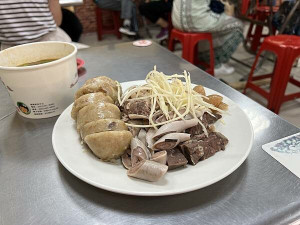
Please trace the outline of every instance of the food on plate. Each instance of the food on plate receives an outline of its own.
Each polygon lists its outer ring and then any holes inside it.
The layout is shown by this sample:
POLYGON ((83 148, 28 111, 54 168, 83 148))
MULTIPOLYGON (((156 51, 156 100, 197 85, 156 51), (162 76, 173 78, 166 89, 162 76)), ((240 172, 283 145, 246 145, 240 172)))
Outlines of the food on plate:
POLYGON ((216 107, 217 107, 222 103, 223 97, 218 95, 214 95, 216 94, 212 95, 208 95, 207 98, 208 99, 204 99, 205 101, 215 106, 216 107))
POLYGON ((150 181, 152 182, 157 181, 162 177, 164 176, 168 169, 168 166, 162 164, 154 161, 146 160, 141 160, 135 167, 131 167, 127 172, 127 175, 133 177, 145 180, 150 181))
POLYGON ((79 110, 88 105, 96 104, 101 102, 105 103, 109 103, 113 104, 114 102, 112 99, 112 98, 101 92, 97 92, 99 93, 91 93, 84 95, 83 95, 77 99, 75 101, 72 108, 71 116, 75 121, 77 118, 77 114, 79 110))
POLYGON ((167 151, 164 150, 162 151, 157 152, 152 155, 152 159, 151 160, 165 165, 167 162, 167 151))
POLYGON ((220 150, 224 150, 229 140, 225 136, 215 131, 214 124, 223 117, 222 116, 228 108, 227 104, 223 102, 223 97, 219 95, 207 95, 204 87, 200 85, 192 87, 190 77, 185 71, 183 75, 166 75, 153 69, 147 76, 145 85, 136 85, 125 90, 121 97, 118 97, 122 118, 126 123, 133 136, 131 143, 131 151, 127 150, 121 157, 122 162, 125 168, 128 169, 128 176, 151 181, 155 181, 162 177, 165 166, 170 170, 182 167, 186 167, 187 164, 195 165, 199 162, 210 157, 220 150))
POLYGON ((146 137, 147 133, 145 129, 140 129, 139 134, 138 132, 137 138, 142 141, 142 142, 146 147, 146 137))
POLYGON ((185 166, 187 165, 188 161, 186 158, 178 148, 173 148, 167 152, 167 160, 166 162, 168 166, 169 171, 170 170, 185 166))
POLYGON ((193 90, 202 95, 205 96, 206 94, 204 87, 202 85, 198 85, 194 87, 193 90))
POLYGON ((132 138, 132 134, 128 131, 105 131, 107 132, 103 132, 91 134, 86 136, 84 140, 92 151, 96 156, 103 160, 108 161, 112 159, 116 159, 120 157, 129 146, 130 143, 132 138))
POLYGON ((149 181, 157 181, 169 170, 187 167, 187 164, 194 165, 212 156, 216 153, 224 150, 229 141, 225 136, 216 131, 215 125, 228 110, 228 106, 220 95, 207 95, 204 87, 200 85, 193 87, 189 73, 185 72, 181 75, 166 75, 153 69, 146 77, 144 85, 134 85, 123 92, 118 82, 103 76, 90 79, 77 91, 72 111, 72 118, 77 120, 77 129, 82 139, 96 156, 102 160, 109 161, 120 157, 123 165, 127 170, 128 176, 149 181))
POLYGON ((153 138, 154 134, 155 136, 156 130, 155 128, 149 128, 147 132, 146 133, 146 143, 148 148, 151 149, 152 149, 155 142, 155 140, 153 138))
POLYGON ((133 137, 130 144, 131 148, 131 154, 130 152, 131 160, 131 166, 133 167, 141 161, 144 160, 148 160, 151 158, 151 154, 147 147, 143 144, 144 143, 137 138, 138 137, 133 137))
POLYGON ((120 157, 126 150, 128 148, 132 138, 132 134, 128 130, 126 124, 121 119, 121 113, 118 107, 114 104, 118 97, 118 93, 122 93, 121 88, 118 82, 104 76, 97 77, 87 80, 83 86, 76 92, 75 99, 72 110, 71 115, 77 124, 77 129, 82 139, 89 147, 94 154, 99 158, 106 161, 112 160, 120 157))
POLYGON ((118 88, 119 84, 115 81, 114 81, 107 77, 100 76, 100 77, 90 79, 75 93, 75 99, 77 99, 82 96, 86 94, 93 93, 101 92, 112 98, 114 102, 117 100, 118 94, 118 88))
POLYGON ((99 77, 92 78, 87 80, 84 84, 84 86, 86 86, 92 84, 96 84, 107 83, 112 87, 117 90, 118 90, 118 82, 117 82, 106 76, 97 76, 99 77))
POLYGON ((176 133, 181 132, 189 128, 196 126, 198 123, 198 119, 192 119, 188 120, 185 120, 175 121, 164 125, 159 128, 155 133, 152 138, 157 139, 155 138, 159 138, 167 134, 172 133, 176 133))
POLYGON ((90 122, 95 121, 101 119, 105 119, 109 118, 120 119, 120 115, 121 115, 119 108, 115 105, 110 103, 103 103, 102 102, 95 104, 86 106, 80 110, 79 111, 77 117, 77 127, 78 131, 86 124, 90 122))
POLYGON ((182 151, 188 160, 190 164, 194 165, 198 163, 200 159, 204 160, 212 156, 217 152, 221 150, 225 150, 225 146, 228 144, 228 140, 225 136, 220 133, 216 132, 210 132, 207 136, 202 134, 193 136, 190 140, 185 142, 180 145, 182 151))
POLYGON ((228 110, 228 105, 226 103, 222 102, 218 105, 218 108, 225 111, 228 110))
POLYGON ((88 123, 83 126, 80 131, 81 138, 84 140, 85 137, 90 134, 103 132, 108 131, 115 131, 128 130, 128 129, 124 122, 118 119, 113 119, 109 118, 111 119, 101 119, 94 121, 88 123))
POLYGON ((129 149, 127 149, 121 157, 121 161, 123 165, 126 169, 128 169, 132 167, 131 158, 131 150, 129 149))
POLYGON ((170 133, 163 136, 153 144, 152 148, 155 150, 169 150, 174 148, 180 143, 189 140, 191 135, 186 133, 170 133))

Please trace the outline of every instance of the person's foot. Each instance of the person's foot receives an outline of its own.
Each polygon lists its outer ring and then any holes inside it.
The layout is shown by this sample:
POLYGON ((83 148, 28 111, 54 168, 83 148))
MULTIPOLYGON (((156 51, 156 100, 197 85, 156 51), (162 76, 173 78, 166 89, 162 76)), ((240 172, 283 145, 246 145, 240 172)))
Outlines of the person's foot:
POLYGON ((160 32, 156 37, 157 40, 160 41, 168 38, 168 28, 161 28, 161 31, 160 32))
POLYGON ((229 74, 233 73, 235 71, 234 67, 233 67, 226 63, 223 64, 229 74))
POLYGON ((123 26, 119 28, 119 32, 120 32, 127 35, 131 36, 135 36, 137 33, 133 31, 130 30, 130 26, 126 25, 123 25, 123 26))
POLYGON ((226 64, 221 64, 221 66, 216 68, 215 66, 214 71, 215 76, 228 75, 233 73, 234 72, 234 68, 229 66, 226 64))

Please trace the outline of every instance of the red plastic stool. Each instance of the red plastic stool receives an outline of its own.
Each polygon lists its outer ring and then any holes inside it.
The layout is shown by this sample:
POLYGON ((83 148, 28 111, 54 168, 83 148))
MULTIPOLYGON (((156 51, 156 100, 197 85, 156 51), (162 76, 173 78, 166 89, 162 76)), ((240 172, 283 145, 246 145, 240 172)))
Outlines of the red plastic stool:
POLYGON ((104 10, 98 7, 96 7, 96 16, 97 28, 98 40, 102 40, 102 35, 105 34, 112 34, 116 35, 118 39, 121 39, 121 34, 119 31, 120 25, 121 27, 120 20, 120 11, 104 10), (112 17, 113 21, 113 26, 107 27, 103 25, 103 19, 102 21, 103 15, 103 11, 106 11, 110 13, 112 17))
POLYGON ((199 64, 205 67, 206 72, 211 73, 209 74, 214 75, 214 55, 212 37, 211 33, 194 33, 182 32, 176 29, 172 29, 171 35, 169 40, 168 47, 170 51, 174 51, 175 41, 176 40, 180 41, 182 45, 182 58, 183 58, 193 64, 199 64), (197 56, 197 43, 202 40, 206 40, 209 41, 210 49, 210 63, 208 64, 204 62, 198 61, 197 56))
POLYGON ((278 114, 282 103, 300 97, 300 92, 295 93, 287 95, 285 95, 285 92, 288 82, 300 87, 300 82, 291 77, 290 74, 294 61, 300 56, 300 37, 292 35, 278 35, 276 36, 270 36, 266 38, 263 42, 261 47, 257 55, 248 78, 248 80, 244 90, 244 94, 247 88, 250 88, 268 100, 267 108, 278 114), (260 55, 264 51, 270 51, 276 54, 277 56, 276 64, 272 73, 253 77, 253 74, 260 55), (270 77, 272 78, 269 92, 255 85, 252 81, 268 78, 270 77))
MULTIPOLYGON (((266 37, 270 35, 266 34, 263 34, 263 26, 261 25, 254 25, 254 23, 250 23, 247 34, 245 40, 245 42, 246 46, 249 42, 250 44, 250 49, 252 52, 256 52, 261 44, 261 39, 266 37)), ((252 15, 248 15, 249 18, 263 22, 265 22, 270 15, 271 13, 271 7, 268 5, 261 5, 259 1, 257 0, 255 9, 252 15)), ((242 15, 246 15, 248 8, 250 5, 250 0, 243 0, 242 3, 241 13, 242 15)), ((273 13, 275 13, 279 10, 279 6, 274 6, 272 7, 273 13)), ((273 28, 272 32, 274 35, 275 31, 275 28, 273 28)), ((280 0, 280 5, 282 2, 282 0, 280 0)))
MULTIPOLYGON (((267 34, 263 34, 263 26, 259 25, 257 25, 254 27, 253 23, 251 23, 247 34, 246 41, 251 42, 251 48, 250 46, 251 51, 256 52, 261 44, 261 39, 270 36, 267 34)), ((253 16, 253 20, 254 19, 264 22, 270 15, 270 8, 267 6, 259 6, 258 8, 257 6, 256 12, 253 16)), ((273 13, 277 12, 279 8, 280 7, 273 7, 273 13)), ((273 35, 275 32, 275 28, 272 29, 273 35)))

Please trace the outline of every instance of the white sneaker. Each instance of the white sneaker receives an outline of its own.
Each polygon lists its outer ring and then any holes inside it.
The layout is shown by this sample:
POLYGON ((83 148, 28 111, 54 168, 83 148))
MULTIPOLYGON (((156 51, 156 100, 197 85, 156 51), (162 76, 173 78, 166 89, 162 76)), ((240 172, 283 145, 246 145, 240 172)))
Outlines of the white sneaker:
POLYGON ((127 35, 132 36, 136 35, 136 32, 132 31, 130 31, 130 27, 128 26, 123 26, 119 28, 119 32, 120 32, 127 35))
POLYGON ((220 64, 222 65, 218 68, 214 68, 214 73, 216 76, 227 75, 232 74, 234 72, 234 68, 232 67, 227 66, 227 64, 225 67, 225 64, 220 64))
POLYGON ((223 64, 226 69, 228 72, 229 73, 231 74, 232 73, 235 71, 234 67, 231 67, 231 66, 227 64, 223 64))

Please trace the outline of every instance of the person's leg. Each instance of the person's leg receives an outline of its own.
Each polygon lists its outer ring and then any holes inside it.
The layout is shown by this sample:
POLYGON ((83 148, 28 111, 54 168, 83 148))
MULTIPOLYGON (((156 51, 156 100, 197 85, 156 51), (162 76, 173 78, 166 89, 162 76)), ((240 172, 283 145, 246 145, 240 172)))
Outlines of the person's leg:
POLYGON ((122 19, 126 19, 130 20, 132 17, 132 9, 135 4, 132 0, 121 0, 121 17, 122 19))
POLYGON ((163 28, 167 28, 169 24, 168 23, 164 18, 160 17, 156 22, 156 24, 163 28))
POLYGON ((155 24, 159 18, 161 14, 156 12, 160 10, 161 2, 150 2, 148 3, 140 4, 139 9, 141 15, 144 16, 153 23, 155 24))
POLYGON ((36 41, 59 41, 68 42, 72 42, 71 38, 70 38, 66 32, 59 27, 58 26, 56 30, 49 33, 43 36, 38 40, 36 41))
POLYGON ((131 30, 137 33, 138 31, 138 26, 137 11, 136 4, 133 4, 132 9, 130 10, 132 10, 131 25, 131 30))
POLYGON ((61 28, 71 37, 72 41, 77 42, 78 42, 83 30, 82 24, 81 24, 79 20, 74 13, 66 9, 62 8, 62 15, 63 13, 62 22, 59 28, 61 28))
POLYGON ((94 1, 99 8, 112 10, 119 11, 121 10, 121 0, 94 0, 94 1))
MULTIPOLYGON (((214 55, 215 71, 215 75, 223 75, 232 73, 234 70, 223 65, 226 64, 230 59, 230 58, 236 50, 239 45, 243 40, 243 36, 242 32, 238 29, 233 29, 227 36, 225 41, 224 41, 222 45, 218 45, 220 46, 214 48, 214 55)), ((209 50, 204 50, 206 51, 203 51, 198 54, 198 58, 202 61, 209 63, 210 55, 209 50)))
POLYGON ((167 38, 168 36, 168 28, 167 13, 171 12, 172 8, 172 1, 166 2, 164 0, 160 0, 162 1, 151 2, 140 5, 140 13, 152 22, 158 25, 162 28, 160 32, 156 37, 158 40, 162 40, 167 38))
POLYGON ((220 64, 229 63, 227 62, 231 59, 230 58, 236 50, 239 45, 243 40, 243 34, 238 30, 233 30, 231 33, 231 34, 230 38, 227 39, 222 46, 220 46, 215 49, 214 50, 215 57, 215 61, 220 64))
POLYGON ((119 30, 119 31, 124 34, 132 36, 136 35, 138 30, 138 26, 136 14, 136 7, 135 3, 131 0, 121 0, 121 18, 124 19, 122 28, 121 26, 119 30))
POLYGON ((136 3, 131 0, 120 0, 122 1, 121 18, 124 19, 124 23, 126 23, 130 26, 131 30, 132 31, 137 32, 138 30, 138 23, 136 11, 136 3))

